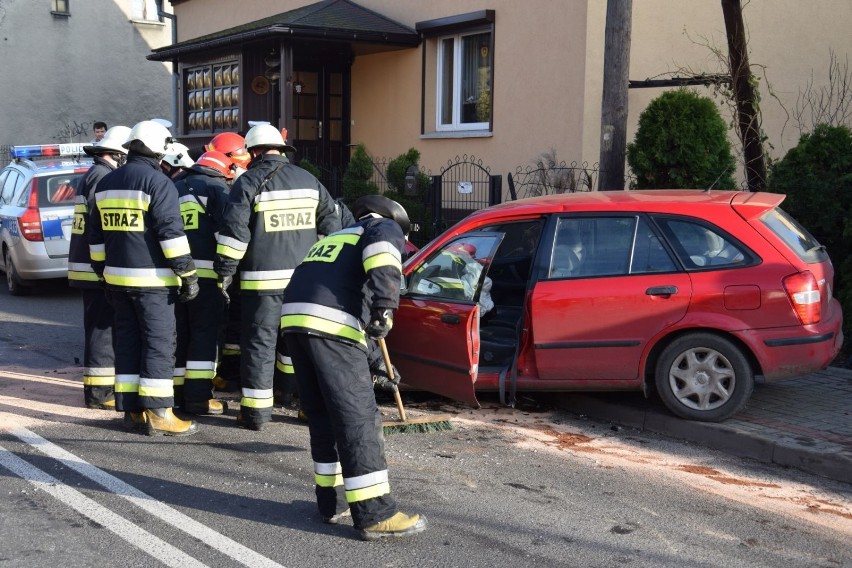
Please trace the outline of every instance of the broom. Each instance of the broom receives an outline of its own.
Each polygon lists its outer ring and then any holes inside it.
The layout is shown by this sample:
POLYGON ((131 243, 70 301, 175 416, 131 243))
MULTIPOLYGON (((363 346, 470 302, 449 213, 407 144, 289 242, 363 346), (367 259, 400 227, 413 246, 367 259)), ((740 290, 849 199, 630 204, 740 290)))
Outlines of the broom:
POLYGON ((453 430, 449 415, 443 415, 432 417, 422 417, 408 420, 397 385, 393 382, 395 378, 393 368, 384 338, 377 338, 392 387, 394 397, 400 418, 400 421, 383 421, 383 434, 400 433, 417 433, 453 430))

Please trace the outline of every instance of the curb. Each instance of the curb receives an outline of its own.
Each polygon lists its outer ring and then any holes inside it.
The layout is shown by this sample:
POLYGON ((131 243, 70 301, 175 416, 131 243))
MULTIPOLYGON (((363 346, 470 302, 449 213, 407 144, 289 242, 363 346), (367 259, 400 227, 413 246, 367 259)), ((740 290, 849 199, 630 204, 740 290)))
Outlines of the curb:
POLYGON ((799 437, 790 438, 783 432, 778 432, 774 437, 739 428, 735 419, 731 419, 724 423, 708 423, 685 420, 669 414, 667 410, 641 407, 652 403, 643 399, 638 403, 634 400, 625 400, 616 393, 605 395, 593 395, 580 393, 560 394, 555 403, 562 410, 623 426, 692 442, 736 456, 798 469, 802 471, 846 483, 852 483, 852 452, 838 445, 799 437))

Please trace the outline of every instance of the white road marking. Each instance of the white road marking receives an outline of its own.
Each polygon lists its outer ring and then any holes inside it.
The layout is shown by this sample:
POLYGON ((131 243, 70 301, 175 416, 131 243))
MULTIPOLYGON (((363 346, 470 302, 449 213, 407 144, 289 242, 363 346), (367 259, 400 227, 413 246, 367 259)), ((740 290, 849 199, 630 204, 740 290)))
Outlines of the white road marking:
POLYGON ((246 566, 253 568, 285 568, 274 561, 217 532, 157 500, 114 476, 105 472, 29 430, 22 428, 14 428, 10 433, 52 458, 92 480, 118 496, 122 497, 165 522, 203 542, 212 548, 246 566))
POLYGON ((0 465, 27 481, 36 487, 76 510, 81 514, 114 533, 132 545, 152 556, 169 567, 178 568, 190 567, 199 568, 207 568, 207 566, 196 559, 104 507, 78 491, 63 484, 57 479, 30 464, 0 445, 0 465))

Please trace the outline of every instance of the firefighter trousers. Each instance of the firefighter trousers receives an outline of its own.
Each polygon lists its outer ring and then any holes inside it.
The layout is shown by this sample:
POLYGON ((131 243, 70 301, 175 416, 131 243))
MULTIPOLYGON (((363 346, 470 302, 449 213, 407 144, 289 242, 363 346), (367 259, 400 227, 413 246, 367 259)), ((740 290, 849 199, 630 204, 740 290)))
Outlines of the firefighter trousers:
POLYGON ((175 302, 175 314, 177 334, 175 359, 174 380, 175 404, 179 406, 185 402, 194 403, 205 402, 213 398, 213 379, 215 375, 220 327, 223 319, 225 307, 223 297, 215 279, 199 278, 199 295, 191 301, 185 303, 175 302))
POLYGON ((106 300, 104 290, 99 288, 83 288, 82 293, 83 300, 84 350, 84 368, 83 379, 85 404, 95 406, 114 400, 115 371, 113 329, 114 310, 106 300))
POLYGON ((178 295, 172 290, 156 289, 151 291, 130 290, 109 292, 115 312, 114 334, 115 338, 116 398, 116 410, 135 412, 147 409, 170 408, 174 406, 173 389, 173 378, 176 328, 174 306, 178 295))
POLYGON ((220 326, 219 352, 220 356, 218 362, 217 375, 225 382, 220 390, 233 391, 239 390, 240 384, 240 364, 241 352, 240 348, 241 328, 241 299, 239 285, 239 275, 237 274, 228 290, 230 300, 224 309, 226 313, 220 326))
POLYGON ((364 528, 388 519, 397 512, 397 503, 390 493, 380 411, 377 407, 366 352, 353 345, 303 333, 286 333, 285 339, 293 364, 303 411, 308 417, 311 453, 314 464, 317 503, 321 517, 329 517, 346 509, 343 496, 351 511, 355 528, 364 528))
POLYGON ((271 420, 273 401, 273 380, 276 358, 276 344, 278 336, 283 298, 283 293, 269 295, 241 294, 240 300, 242 305, 241 316, 242 323, 240 347, 241 352, 240 367, 241 388, 240 417, 245 424, 254 425, 261 425, 271 420))

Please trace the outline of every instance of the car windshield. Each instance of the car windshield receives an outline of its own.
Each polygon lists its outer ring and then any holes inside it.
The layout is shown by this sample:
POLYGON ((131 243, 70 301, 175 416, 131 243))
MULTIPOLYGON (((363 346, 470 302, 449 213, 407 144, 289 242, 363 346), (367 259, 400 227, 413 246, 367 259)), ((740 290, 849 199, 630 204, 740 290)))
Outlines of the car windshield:
POLYGON ((805 262, 809 263, 824 262, 828 257, 826 250, 811 234, 786 212, 779 208, 774 208, 765 213, 761 218, 762 222, 786 244, 805 262))

